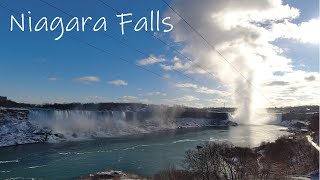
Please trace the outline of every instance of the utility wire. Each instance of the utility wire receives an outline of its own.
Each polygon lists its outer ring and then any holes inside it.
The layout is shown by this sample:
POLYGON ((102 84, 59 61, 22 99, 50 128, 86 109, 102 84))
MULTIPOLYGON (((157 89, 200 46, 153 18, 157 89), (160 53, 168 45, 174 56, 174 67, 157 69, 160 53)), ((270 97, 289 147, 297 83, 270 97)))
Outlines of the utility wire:
MULTIPOLYGON (((155 57, 149 56, 149 54, 143 51, 132 46, 127 43, 116 38, 110 35, 103 31, 103 34, 114 40, 119 42, 126 47, 139 53, 143 55, 152 59, 157 60, 155 57)), ((38 0, 40 1, 45 4, 46 4, 51 7, 71 17, 75 17, 74 16, 58 7, 50 3, 43 0, 38 0)), ((200 82, 189 76, 185 74, 184 73, 177 70, 174 70, 174 71, 187 78, 195 82, 200 83, 200 82)), ((93 27, 93 26, 88 23, 88 26, 93 27)), ((115 10, 114 8, 113 10, 115 10)), ((99 32, 101 32, 100 30, 99 32)))
MULTIPOLYGON (((147 33, 154 38, 155 38, 163 44, 170 49, 171 49, 176 53, 177 53, 181 56, 183 57, 188 61, 192 63, 197 67, 201 69, 207 73, 208 74, 214 76, 212 77, 217 77, 212 73, 210 72, 205 68, 199 64, 194 62, 194 61, 185 55, 181 53, 178 49, 175 48, 171 45, 155 35, 151 32, 148 32, 144 31, 147 33)), ((121 14, 121 12, 116 9, 102 0, 96 0, 98 1, 115 12, 115 14, 121 14)), ((175 70, 174 68, 173 71, 175 70)))
MULTIPOLYGON (((233 69, 237 71, 246 81, 247 82, 261 94, 270 104, 274 106, 272 103, 263 93, 259 92, 259 89, 255 87, 255 85, 249 80, 229 61, 218 51, 197 31, 196 30, 196 29, 182 17, 181 16, 177 11, 173 9, 168 3, 164 2, 171 10, 171 7, 173 11, 182 19, 183 19, 185 23, 203 39, 204 39, 207 44, 215 51, 227 62, 231 65, 233 69)), ((204 71, 208 74, 214 76, 212 77, 217 77, 212 73, 210 72, 206 69, 197 63, 194 63, 190 58, 183 54, 178 50, 160 38, 156 36, 152 33, 147 33, 158 40, 178 54, 183 57, 187 60, 192 63, 196 66, 204 71)), ((102 0, 96 0, 102 3, 105 6, 109 8, 115 12, 116 13, 120 14, 120 11, 119 11, 113 7, 102 0)), ((235 93, 239 91, 238 89, 235 93)))
MULTIPOLYGON (((114 54, 110 52, 100 48, 90 43, 80 39, 81 38, 77 38, 70 35, 66 34, 66 36, 72 39, 90 47, 97 50, 98 51, 112 56, 116 56, 114 54)), ((124 58, 120 57, 119 58, 119 59, 127 63, 135 66, 146 71, 155 75, 163 79, 165 79, 173 81, 173 79, 164 78, 161 74, 158 73, 148 69, 142 66, 138 65, 137 64, 130 61, 124 58)), ((12 13, 19 15, 20 14, 16 11, 12 9, 8 8, 8 6, 4 6, 3 4, 0 4, 0 7, 7 10, 12 13)), ((33 18, 32 21, 36 22, 33 18)), ((176 81, 173 82, 177 83, 176 81)))
POLYGON ((167 1, 163 0, 160 0, 164 3, 177 15, 193 30, 203 41, 214 51, 226 62, 237 72, 254 88, 268 101, 271 105, 275 107, 271 101, 253 84, 247 77, 232 64, 227 58, 212 45, 202 34, 189 23, 186 19, 182 17, 179 12, 174 9, 167 1))
MULTIPOLYGON (((160 78, 168 81, 174 83, 172 84, 177 84, 178 82, 171 78, 167 78, 158 73, 146 68, 145 67, 132 62, 124 58, 120 57, 119 58, 120 60, 124 62, 137 67, 154 75, 159 77, 160 78)), ((66 34, 66 36, 75 41, 79 42, 92 48, 102 53, 107 54, 112 56, 116 56, 116 55, 110 52, 100 48, 94 45, 79 38, 72 36, 68 34, 66 34)), ((14 10, 9 8, 7 4, 0 4, 0 8, 1 7, 6 10, 14 14, 20 15, 19 14, 18 12, 14 10)), ((36 20, 34 19, 31 20, 34 22, 36 22, 36 20)), ((156 89, 154 88, 152 89, 156 91, 156 89)), ((175 86, 175 88, 179 88, 177 87, 175 86)))

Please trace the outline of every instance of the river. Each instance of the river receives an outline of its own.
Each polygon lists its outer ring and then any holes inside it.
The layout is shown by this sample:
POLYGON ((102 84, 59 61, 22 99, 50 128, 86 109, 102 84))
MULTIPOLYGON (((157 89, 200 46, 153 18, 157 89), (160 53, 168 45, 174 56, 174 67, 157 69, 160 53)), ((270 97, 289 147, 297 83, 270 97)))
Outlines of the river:
POLYGON ((269 125, 257 126, 247 126, 241 125, 236 127, 222 128, 194 128, 174 130, 157 132, 157 133, 126 136, 115 138, 97 138, 89 140, 72 142, 48 143, 24 145, 11 147, 0 148, 0 179, 12 178, 29 179, 27 178, 42 179, 72 179, 92 173, 108 169, 112 169, 139 174, 145 176, 151 177, 159 171, 165 169, 171 165, 175 165, 181 167, 185 151, 189 149, 194 149, 197 145, 205 143, 210 141, 219 143, 224 142, 232 143, 237 146, 246 146, 253 147, 257 146, 263 141, 273 141, 279 137, 289 133, 281 131, 282 127, 269 125))

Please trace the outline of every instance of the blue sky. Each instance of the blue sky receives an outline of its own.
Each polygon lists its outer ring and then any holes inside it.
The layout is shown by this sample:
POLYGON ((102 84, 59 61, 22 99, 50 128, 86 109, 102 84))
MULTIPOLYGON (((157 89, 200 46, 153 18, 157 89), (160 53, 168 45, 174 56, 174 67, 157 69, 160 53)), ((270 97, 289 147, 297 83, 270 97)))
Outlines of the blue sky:
MULTIPOLYGON (((48 32, 10 32, 10 15, 19 16, 0 7, 0 94, 20 102, 40 103, 53 102, 107 102, 111 101, 122 102, 140 102, 162 104, 178 104, 182 101, 191 102, 197 101, 193 105, 213 106, 223 105, 223 100, 216 104, 210 104, 209 99, 213 101, 218 97, 213 93, 201 93, 193 88, 179 88, 176 84, 195 84, 199 87, 221 91, 227 91, 228 87, 224 86, 217 78, 213 78, 207 74, 189 73, 181 68, 181 73, 164 69, 157 63, 141 66, 167 78, 161 78, 134 65, 123 62, 119 57, 131 62, 136 63, 154 54, 155 59, 161 59, 170 60, 179 55, 145 32, 134 32, 132 25, 126 26, 126 35, 121 35, 119 20, 111 9, 94 0, 68 1, 44 0, 58 7, 74 16, 81 17, 90 16, 97 19, 103 16, 107 18, 108 27, 107 34, 137 49, 142 50, 144 54, 139 53, 122 45, 119 41, 107 37, 104 33, 91 31, 83 32, 68 32, 58 41, 53 40, 57 34, 48 32), (112 53, 113 57, 72 39, 75 37, 112 53), (113 82, 122 80, 120 84, 113 82), (192 80, 186 76, 196 80, 192 80)), ((290 39, 278 39, 272 43, 288 50, 282 55, 291 59, 295 70, 300 70, 306 72, 318 72, 319 65, 318 61, 319 57, 318 45, 301 43, 290 39)), ((150 19, 149 15, 151 10, 160 10, 162 18, 167 15, 168 7, 160 0, 151 1, 143 0, 128 1, 118 0, 103 0, 108 4, 123 13, 133 12, 133 22, 144 16, 150 19)), ((31 16, 35 19, 45 16, 49 19, 59 16, 67 23, 70 17, 38 0, 31 1, 13 0, 0 0, 1 5, 21 13, 32 12, 31 16)), ((300 17, 292 21, 297 24, 318 17, 319 7, 316 0, 299 1, 295 0, 287 0, 283 2, 300 10, 300 17)), ((160 38, 183 52, 185 42, 177 42, 171 33, 158 33, 160 38)))

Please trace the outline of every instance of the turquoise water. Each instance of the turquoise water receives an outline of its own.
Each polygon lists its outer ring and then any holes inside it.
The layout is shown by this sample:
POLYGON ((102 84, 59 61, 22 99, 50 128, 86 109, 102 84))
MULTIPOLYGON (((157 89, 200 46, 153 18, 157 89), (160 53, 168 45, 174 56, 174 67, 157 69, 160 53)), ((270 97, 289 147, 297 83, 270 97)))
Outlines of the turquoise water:
POLYGON ((125 172, 135 173, 150 177, 159 171, 165 169, 170 165, 180 166, 184 156, 184 152, 189 149, 193 149, 198 145, 209 141, 220 142, 230 142, 238 146, 248 146, 252 147, 257 146, 263 141, 273 141, 283 135, 287 135, 286 131, 280 131, 281 127, 277 126, 237 126, 239 127, 221 128, 203 128, 185 129, 173 131, 165 131, 151 134, 147 134, 127 137, 97 139, 78 142, 67 142, 52 144, 47 143, 26 145, 13 147, 0 148, 0 179, 12 178, 29 179, 27 178, 44 179, 76 179, 77 177, 87 175, 91 173, 109 169, 121 170, 125 172))

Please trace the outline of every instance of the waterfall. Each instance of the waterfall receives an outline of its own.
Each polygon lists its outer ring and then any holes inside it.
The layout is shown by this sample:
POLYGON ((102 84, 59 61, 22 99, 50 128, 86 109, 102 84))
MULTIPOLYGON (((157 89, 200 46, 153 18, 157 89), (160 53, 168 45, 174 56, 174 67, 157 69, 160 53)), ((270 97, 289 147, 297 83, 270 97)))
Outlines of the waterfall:
POLYGON ((205 126, 220 125, 221 121, 219 120, 226 120, 228 115, 225 113, 214 113, 210 112, 206 113, 205 112, 194 114, 194 112, 190 113, 187 112, 183 114, 169 114, 165 111, 161 110, 153 111, 139 111, 135 112, 129 111, 94 111, 72 110, 52 110, 34 109, 29 112, 28 118, 29 122, 38 129, 51 131, 51 134, 55 134, 60 138, 62 137, 67 140, 72 140, 102 137, 112 137, 145 133, 150 133, 155 131, 171 129, 175 129, 179 127, 200 127, 205 126))
POLYGON ((153 113, 139 112, 109 111, 92 111, 70 110, 31 110, 28 116, 28 118, 31 124, 40 129, 50 129, 54 133, 62 134, 67 139, 80 139, 98 137, 110 137, 119 136, 142 133, 148 133, 157 130, 161 130, 161 128, 170 129, 175 128, 175 126, 168 122, 167 119, 161 119, 151 115, 153 113))

